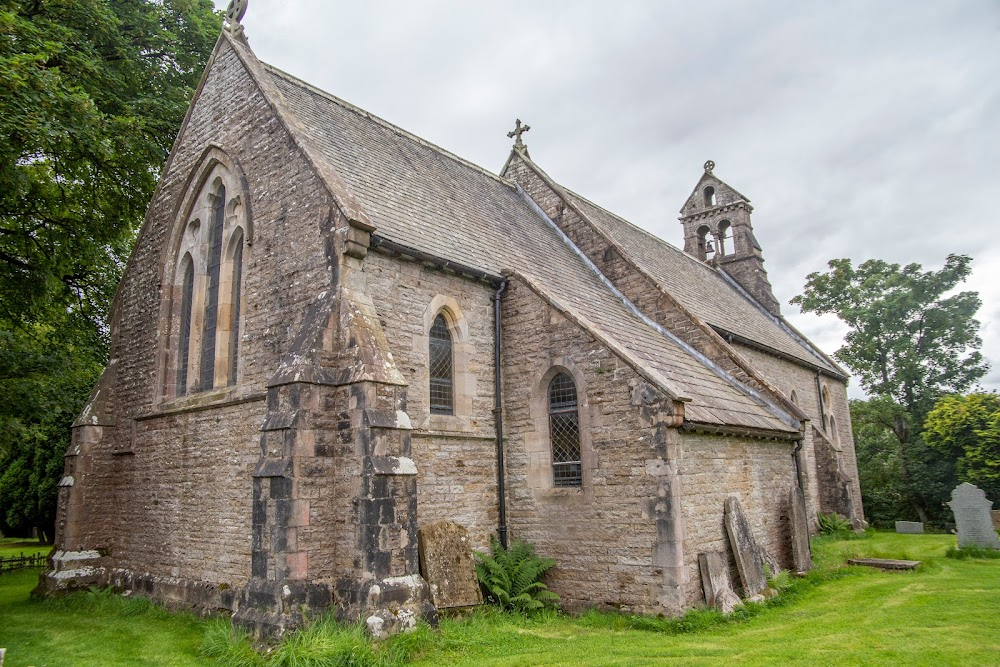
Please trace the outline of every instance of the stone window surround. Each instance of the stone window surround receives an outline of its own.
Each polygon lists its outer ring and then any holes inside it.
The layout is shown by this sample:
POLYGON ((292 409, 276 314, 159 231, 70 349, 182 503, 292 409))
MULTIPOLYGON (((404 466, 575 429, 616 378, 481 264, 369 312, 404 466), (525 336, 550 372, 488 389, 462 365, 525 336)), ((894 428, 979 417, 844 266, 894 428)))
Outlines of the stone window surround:
POLYGON ((571 358, 563 356, 552 357, 551 365, 539 371, 532 384, 532 391, 529 400, 529 416, 531 427, 524 432, 524 447, 528 459, 527 484, 537 499, 546 498, 555 500, 559 498, 582 499, 589 502, 593 499, 592 471, 594 466, 594 456, 591 431, 592 426, 586 378, 571 358), (555 487, 553 479, 552 454, 549 420, 549 386, 553 378, 560 373, 566 373, 576 383, 581 456, 581 485, 577 487, 555 487))
MULTIPOLYGON (((231 400, 237 395, 244 368, 237 361, 236 378, 230 378, 231 315, 234 271, 233 259, 239 244, 243 245, 238 332, 244 332, 246 312, 246 281, 252 235, 246 181, 239 166, 220 148, 213 146, 208 148, 191 175, 166 249, 166 256, 161 258, 163 295, 160 311, 160 350, 160 375, 158 403, 162 409, 183 407, 187 404, 231 400), (212 389, 195 390, 200 373, 201 345, 208 277, 208 242, 214 207, 221 187, 225 187, 226 201, 223 229, 215 356, 215 373, 212 389), (184 264, 193 261, 195 273, 189 342, 188 369, 188 391, 178 396, 176 383, 178 374, 180 327, 184 264)), ((242 356, 242 345, 239 340, 237 355, 242 356)))
POLYGON ((423 314, 423 325, 420 334, 413 336, 415 358, 422 360, 417 368, 421 400, 420 414, 412 415, 420 430, 452 432, 473 432, 473 406, 477 391, 477 379, 470 369, 470 363, 475 349, 470 339, 468 321, 461 306, 455 298, 438 293, 428 305, 423 314), (430 414, 429 333, 438 314, 443 315, 452 338, 454 414, 430 414))

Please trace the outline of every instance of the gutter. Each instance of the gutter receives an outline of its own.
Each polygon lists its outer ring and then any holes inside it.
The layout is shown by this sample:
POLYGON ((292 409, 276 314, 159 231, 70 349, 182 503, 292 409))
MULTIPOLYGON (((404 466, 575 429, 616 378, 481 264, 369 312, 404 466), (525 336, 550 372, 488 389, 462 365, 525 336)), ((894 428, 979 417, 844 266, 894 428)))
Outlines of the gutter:
POLYGON ((485 282, 495 286, 499 286, 506 281, 502 277, 450 260, 395 242, 376 234, 372 234, 370 243, 371 247, 386 253, 430 265, 442 270, 449 271, 477 281, 485 282))

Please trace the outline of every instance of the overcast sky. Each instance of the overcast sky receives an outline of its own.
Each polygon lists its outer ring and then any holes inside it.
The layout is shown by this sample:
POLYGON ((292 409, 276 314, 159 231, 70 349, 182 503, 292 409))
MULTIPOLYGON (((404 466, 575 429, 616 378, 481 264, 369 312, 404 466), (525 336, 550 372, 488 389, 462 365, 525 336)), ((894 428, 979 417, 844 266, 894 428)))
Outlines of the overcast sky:
POLYGON ((753 224, 774 290, 788 319, 829 353, 840 347, 844 328, 836 318, 801 314, 787 301, 800 292, 809 273, 823 270, 831 258, 880 259, 938 269, 950 252, 974 257, 973 277, 963 288, 980 291, 983 352, 993 367, 982 386, 1000 389, 1000 222, 994 202, 1000 194, 1000 4, 997 0, 765 1, 466 2, 439 0, 347 1, 339 0, 252 0, 243 23, 257 57, 495 172, 504 164, 511 142, 506 135, 518 117, 533 128, 524 138, 534 160, 559 182, 679 246, 683 246, 678 212, 710 158, 718 164, 714 173, 753 200, 753 224))

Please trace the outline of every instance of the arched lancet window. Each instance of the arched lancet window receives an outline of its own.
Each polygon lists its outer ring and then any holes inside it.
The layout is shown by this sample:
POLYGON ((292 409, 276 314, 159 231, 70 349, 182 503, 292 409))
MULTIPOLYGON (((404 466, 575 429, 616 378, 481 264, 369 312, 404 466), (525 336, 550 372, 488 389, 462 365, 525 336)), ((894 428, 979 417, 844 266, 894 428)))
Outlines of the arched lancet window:
POLYGON ((792 390, 790 396, 790 400, 794 405, 799 406, 799 403, 797 394, 795 390, 792 390))
POLYGON ((176 382, 177 389, 175 393, 179 396, 187 394, 189 351, 191 339, 191 325, 194 290, 194 264, 190 255, 185 255, 182 261, 183 280, 181 290, 181 300, 178 345, 178 362, 176 382))
POLYGON ((713 186, 706 186, 703 191, 704 199, 704 205, 707 207, 712 207, 716 205, 716 197, 715 190, 713 186))
POLYGON ((239 328, 240 317, 243 252, 243 237, 242 230, 238 230, 234 235, 232 258, 232 273, 231 294, 229 316, 229 361, 228 366, 229 372, 228 385, 236 385, 240 334, 239 328))
POLYGON ((731 244, 727 242, 730 238, 731 223, 727 220, 722 220, 718 226, 718 234, 717 238, 718 244, 718 253, 721 257, 732 253, 735 249, 735 245, 734 240, 731 244))
POLYGON ((429 334, 429 366, 430 388, 430 413, 435 414, 454 415, 453 349, 452 336, 447 323, 443 314, 437 314, 429 334))
POLYGON ((219 288, 221 269, 223 228, 225 220, 226 190, 224 186, 220 185, 215 195, 212 222, 209 229, 209 237, 207 273, 207 286, 201 346, 200 373, 200 389, 209 389, 213 387, 215 378, 216 334, 218 322, 219 288))
POLYGON ((711 239, 711 230, 707 225, 703 225, 697 230, 698 242, 698 248, 699 258, 703 260, 708 259, 714 254, 714 250, 711 239))
POLYGON ((579 487, 582 483, 581 449, 577 391, 573 379, 565 373, 559 373, 550 381, 548 395, 549 426, 552 455, 553 483, 555 487, 579 487))

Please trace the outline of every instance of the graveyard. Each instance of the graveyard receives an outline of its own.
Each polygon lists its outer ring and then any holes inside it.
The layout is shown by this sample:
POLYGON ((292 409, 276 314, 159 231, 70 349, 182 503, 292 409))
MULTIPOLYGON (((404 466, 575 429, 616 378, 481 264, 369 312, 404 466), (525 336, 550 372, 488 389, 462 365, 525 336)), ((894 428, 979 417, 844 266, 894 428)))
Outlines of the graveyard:
MULTIPOLYGON (((390 640, 382 646, 401 648, 376 654, 377 662, 350 664, 485 665, 658 665, 668 658, 676 665, 766 664, 895 665, 994 664, 1000 651, 1000 616, 995 613, 1000 590, 1000 559, 980 557, 956 558, 947 556, 957 545, 956 534, 913 534, 871 531, 864 535, 820 536, 811 540, 815 568, 803 578, 784 575, 773 581, 780 593, 767 601, 745 603, 726 617, 716 610, 693 611, 678 620, 591 611, 578 616, 544 613, 530 618, 483 609, 465 616, 442 619, 439 630, 422 629, 390 640), (866 558, 921 561, 914 571, 890 571, 845 565, 848 560, 866 558)), ((205 638, 226 621, 169 613, 143 600, 96 593, 38 603, 27 599, 38 578, 37 569, 0 575, 0 646, 8 648, 5 667, 36 665, 266 665, 291 664, 254 658, 236 645, 228 661, 204 656, 205 638)), ((299 664, 349 664, 315 660, 299 664)))

